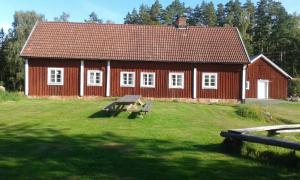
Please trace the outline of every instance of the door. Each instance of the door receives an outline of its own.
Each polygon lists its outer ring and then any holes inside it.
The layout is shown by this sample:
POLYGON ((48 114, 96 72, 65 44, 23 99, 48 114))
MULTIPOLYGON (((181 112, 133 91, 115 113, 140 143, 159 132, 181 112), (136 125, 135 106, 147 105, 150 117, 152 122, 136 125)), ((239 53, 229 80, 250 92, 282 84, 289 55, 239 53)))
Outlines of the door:
POLYGON ((257 85, 257 98, 260 99, 268 99, 269 84, 268 80, 258 80, 257 85))

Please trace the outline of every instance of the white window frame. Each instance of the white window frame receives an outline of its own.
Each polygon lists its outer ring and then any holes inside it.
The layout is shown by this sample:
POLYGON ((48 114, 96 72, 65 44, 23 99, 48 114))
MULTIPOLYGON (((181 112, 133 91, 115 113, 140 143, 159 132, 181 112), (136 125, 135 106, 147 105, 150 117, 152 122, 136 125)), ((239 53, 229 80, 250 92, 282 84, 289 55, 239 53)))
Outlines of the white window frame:
POLYGON ((123 71, 120 73, 120 86, 123 87, 135 87, 135 72, 131 72, 123 71), (123 79, 123 75, 126 74, 127 74, 127 76, 130 74, 134 75, 133 76, 132 84, 124 84, 123 79))
POLYGON ((100 70, 88 70, 87 73, 87 86, 102 86, 103 72, 100 70), (98 83, 96 83, 96 73, 99 73, 100 75, 100 82, 98 83), (90 77, 91 79, 90 74, 93 73, 94 73, 94 83, 90 83, 90 77))
POLYGON ((248 90, 250 89, 250 81, 246 81, 246 88, 245 86, 246 90, 248 90))
POLYGON ((203 72, 202 75, 202 89, 217 89, 218 87, 218 73, 208 72, 203 72), (211 80, 210 82, 211 76, 215 76, 215 86, 211 86, 211 80), (205 85, 205 76, 209 76, 209 85, 207 85, 209 86, 205 85))
MULTIPOLYGON (((148 88, 155 88, 155 87, 156 79, 155 81, 156 77, 155 72, 141 72, 140 81, 141 87, 148 88), (145 85, 143 79, 144 81, 143 76, 146 75, 147 75, 147 78, 149 78, 149 75, 153 75, 153 84, 151 85, 145 85)), ((148 82, 150 81, 148 80, 147 80, 148 82)))
POLYGON ((184 72, 170 72, 169 75, 169 88, 172 89, 184 89, 184 72), (172 76, 175 75, 176 75, 176 79, 178 78, 177 76, 181 75, 182 77, 182 85, 178 86, 180 85, 173 85, 172 80, 172 76))
POLYGON ((51 85, 63 85, 64 83, 64 68, 59 68, 49 67, 48 70, 48 83, 46 84, 51 85), (51 71, 55 71, 55 82, 51 82, 51 71), (61 71, 61 82, 57 82, 57 71, 61 71))

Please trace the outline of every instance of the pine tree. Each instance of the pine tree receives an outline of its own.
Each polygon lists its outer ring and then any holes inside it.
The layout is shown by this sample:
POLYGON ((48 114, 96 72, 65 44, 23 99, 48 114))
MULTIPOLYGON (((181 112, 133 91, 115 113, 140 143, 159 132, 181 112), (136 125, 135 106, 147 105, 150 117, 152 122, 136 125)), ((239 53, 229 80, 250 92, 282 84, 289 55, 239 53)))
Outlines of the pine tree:
POLYGON ((197 4, 193 12, 193 16, 189 19, 191 19, 193 24, 195 25, 199 25, 201 26, 205 25, 204 18, 205 20, 204 15, 204 10, 206 9, 207 5, 208 4, 204 1, 203 0, 200 6, 198 5, 197 4))
POLYGON ((163 14, 163 18, 164 24, 174 24, 178 16, 183 16, 186 11, 185 5, 178 0, 174 0, 169 6, 167 6, 163 14))
POLYGON ((236 27, 240 27, 241 24, 240 24, 242 16, 242 12, 241 3, 240 4, 239 0, 235 0, 232 7, 233 9, 232 8, 233 14, 233 26, 236 27))
POLYGON ((128 13, 124 19, 124 23, 127 24, 140 24, 140 18, 138 13, 135 8, 134 8, 130 14, 128 11, 128 13))
POLYGON ((248 34, 253 35, 253 30, 255 22, 255 7, 251 0, 247 0, 244 4, 243 6, 243 10, 246 10, 247 14, 248 14, 250 23, 248 28, 247 31, 248 34))
POLYGON ((215 26, 217 23, 217 17, 215 11, 213 2, 211 2, 207 5, 206 6, 203 12, 204 21, 204 25, 211 26, 215 26))
POLYGON ((220 2, 217 6, 217 15, 216 13, 217 17, 217 25, 220 26, 224 26, 225 24, 225 18, 226 18, 224 9, 224 5, 221 3, 220 2))
POLYGON ((225 19, 225 26, 233 26, 234 17, 234 13, 233 9, 234 9, 233 7, 234 5, 232 0, 228 1, 225 5, 225 10, 224 8, 226 18, 225 19))
POLYGON ((92 12, 89 16, 89 18, 84 21, 86 22, 93 23, 97 23, 102 24, 103 22, 103 20, 99 18, 97 14, 94 12, 92 12))
POLYGON ((271 19, 269 15, 269 7, 267 1, 268 0, 260 0, 257 5, 256 11, 255 14, 255 18, 256 22, 255 23, 256 25, 254 29, 254 47, 255 53, 260 54, 258 53, 268 52, 267 47, 269 33, 271 29, 270 30, 271 24, 271 19))
POLYGON ((143 4, 140 6, 139 13, 139 24, 153 24, 152 21, 150 13, 150 10, 148 6, 143 4))
POLYGON ((59 17, 55 17, 54 20, 54 21, 61 22, 68 22, 70 17, 70 14, 69 14, 65 12, 63 12, 59 17))
POLYGON ((162 18, 162 6, 159 1, 160 0, 156 0, 153 5, 152 5, 150 10, 150 14, 153 24, 161 24, 162 18))

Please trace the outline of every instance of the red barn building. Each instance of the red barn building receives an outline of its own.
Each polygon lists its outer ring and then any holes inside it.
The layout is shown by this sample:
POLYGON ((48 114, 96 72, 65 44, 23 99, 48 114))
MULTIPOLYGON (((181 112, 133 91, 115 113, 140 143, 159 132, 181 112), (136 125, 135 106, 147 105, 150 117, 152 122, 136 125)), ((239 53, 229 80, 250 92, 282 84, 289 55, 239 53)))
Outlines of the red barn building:
POLYGON ((261 54, 261 55, 251 58, 251 62, 248 66, 247 70, 246 93, 246 98, 269 99, 283 99, 287 98, 288 80, 293 78, 273 62, 265 56, 261 54))
POLYGON ((244 100, 246 96, 245 90, 246 78, 246 66, 251 62, 237 28, 231 27, 198 27, 186 26, 185 19, 181 19, 176 26, 162 26, 111 24, 81 23, 57 22, 40 22, 36 24, 22 50, 21 55, 25 60, 25 94, 31 96, 122 96, 126 94, 139 94, 146 97, 171 98, 216 99, 244 100))

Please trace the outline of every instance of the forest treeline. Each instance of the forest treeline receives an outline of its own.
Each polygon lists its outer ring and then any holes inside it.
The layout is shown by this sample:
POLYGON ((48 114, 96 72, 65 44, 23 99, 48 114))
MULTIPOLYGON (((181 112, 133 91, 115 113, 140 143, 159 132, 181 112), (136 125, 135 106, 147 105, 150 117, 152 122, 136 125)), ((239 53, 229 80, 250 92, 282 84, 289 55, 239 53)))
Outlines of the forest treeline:
MULTIPOLYGON (((178 16, 186 16, 188 25, 193 26, 203 26, 201 27, 214 26, 224 27, 226 26, 238 28, 244 41, 248 51, 251 56, 263 53, 290 74, 295 77, 300 75, 300 17, 296 13, 290 14, 280 2, 273 0, 259 0, 255 5, 251 0, 247 0, 243 4, 238 0, 230 0, 226 3, 214 4, 213 2, 203 1, 194 7, 187 6, 179 0, 174 0, 164 8, 158 0, 151 5, 141 4, 139 8, 128 12, 124 19, 125 24, 163 25, 173 25, 178 16)), ((0 84, 4 84, 8 89, 19 90, 23 90, 24 72, 24 63, 19 54, 36 21, 46 21, 45 16, 32 11, 27 12, 19 11, 14 13, 14 20, 12 24, 12 28, 5 34, 3 30, 0 30, 0 84)), ((111 20, 104 22, 94 11, 83 21, 97 23, 113 23, 111 20)), ((63 12, 60 16, 54 18, 54 21, 68 21, 71 16, 67 13, 63 12)))

